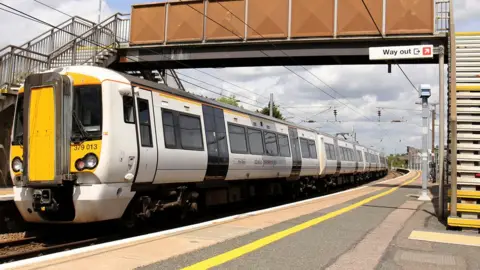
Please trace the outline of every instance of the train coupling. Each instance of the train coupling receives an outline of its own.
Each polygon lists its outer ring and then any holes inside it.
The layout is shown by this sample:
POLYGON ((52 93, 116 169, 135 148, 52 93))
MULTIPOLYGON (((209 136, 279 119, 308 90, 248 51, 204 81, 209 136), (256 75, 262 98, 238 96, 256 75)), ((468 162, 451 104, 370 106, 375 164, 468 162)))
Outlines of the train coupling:
POLYGON ((49 189, 35 189, 33 192, 33 208, 35 212, 50 212, 57 211, 58 209, 58 203, 53 199, 52 195, 52 191, 49 189))

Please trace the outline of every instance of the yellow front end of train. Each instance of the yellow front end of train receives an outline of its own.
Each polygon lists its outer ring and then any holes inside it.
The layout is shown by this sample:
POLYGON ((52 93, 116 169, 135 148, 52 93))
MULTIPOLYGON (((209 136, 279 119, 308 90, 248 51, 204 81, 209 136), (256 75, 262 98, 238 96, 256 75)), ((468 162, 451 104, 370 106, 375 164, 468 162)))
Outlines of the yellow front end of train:
MULTIPOLYGON (((15 112, 10 155, 11 173, 14 184, 14 199, 17 207, 25 220, 29 222, 88 222, 101 220, 103 212, 95 212, 103 194, 112 194, 118 191, 105 185, 96 171, 101 164, 102 141, 103 137, 102 82, 97 77, 81 73, 72 72, 62 69, 57 71, 30 75, 19 92, 15 112)), ((108 211, 108 209, 102 209, 98 211, 108 211)))

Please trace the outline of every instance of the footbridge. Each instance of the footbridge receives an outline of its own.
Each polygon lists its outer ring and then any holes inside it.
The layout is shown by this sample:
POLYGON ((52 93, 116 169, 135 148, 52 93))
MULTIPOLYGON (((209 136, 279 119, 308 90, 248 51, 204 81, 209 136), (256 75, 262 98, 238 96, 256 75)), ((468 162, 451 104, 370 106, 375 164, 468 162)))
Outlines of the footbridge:
MULTIPOLYGON (((180 0, 172 2, 137 5, 132 6, 131 22, 128 46, 118 50, 119 60, 113 67, 120 70, 131 70, 147 66, 159 66, 176 69, 184 68, 295 65, 333 65, 356 64, 377 64, 386 62, 370 61, 368 47, 415 45, 429 44, 437 48, 441 46, 448 47, 448 1, 442 0, 413 1, 391 0, 360 0, 356 1, 324 0, 317 1, 303 0, 205 0, 195 1, 180 0)), ((399 60, 395 63, 438 63, 438 55, 436 49, 434 58, 399 60)))

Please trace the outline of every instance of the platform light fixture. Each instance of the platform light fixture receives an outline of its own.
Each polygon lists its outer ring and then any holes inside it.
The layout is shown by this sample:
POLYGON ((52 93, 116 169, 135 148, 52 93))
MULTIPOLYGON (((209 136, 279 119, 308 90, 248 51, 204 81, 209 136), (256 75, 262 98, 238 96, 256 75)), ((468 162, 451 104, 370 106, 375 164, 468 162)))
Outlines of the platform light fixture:
POLYGON ((429 98, 431 95, 431 88, 430 84, 421 84, 419 87, 420 97, 423 98, 429 98))

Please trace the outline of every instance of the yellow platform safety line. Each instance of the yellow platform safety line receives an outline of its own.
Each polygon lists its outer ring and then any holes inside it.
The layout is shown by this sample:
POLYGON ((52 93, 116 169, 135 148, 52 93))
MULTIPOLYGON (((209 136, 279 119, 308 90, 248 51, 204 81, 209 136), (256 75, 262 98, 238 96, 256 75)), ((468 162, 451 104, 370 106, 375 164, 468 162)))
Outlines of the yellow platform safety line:
POLYGON ((354 204, 313 219, 303 223, 279 232, 270 235, 235 249, 197 263, 182 269, 184 270, 205 269, 217 266, 254 251, 265 246, 282 239, 288 236, 301 231, 325 221, 333 218, 357 208, 374 200, 383 197, 392 193, 401 187, 409 184, 418 179, 420 173, 417 172, 413 178, 404 182, 398 186, 390 189, 379 194, 372 196, 354 204))
POLYGON ((442 243, 449 244, 453 244, 473 246, 480 246, 480 237, 472 235, 464 235, 456 233, 442 233, 438 232, 418 231, 415 230, 410 233, 409 239, 414 240, 420 240, 425 241, 442 243))
POLYGON ((480 36, 480 32, 456 32, 455 35, 458 36, 480 36))
MULTIPOLYGON (((480 199, 480 191, 464 190, 457 190, 457 198, 463 198, 476 199, 480 199)), ((449 189, 448 191, 448 195, 450 198, 451 194, 451 189, 449 189)))
POLYGON ((480 85, 457 85, 456 87, 457 91, 480 91, 480 85))
MULTIPOLYGON (((457 203, 457 211, 461 212, 476 213, 480 213, 480 204, 467 204, 457 203)), ((450 203, 448 203, 448 209, 450 212, 450 203)))
POLYGON ((456 227, 479 228, 480 228, 480 219, 471 219, 463 218, 449 217, 447 222, 449 226, 456 227))

